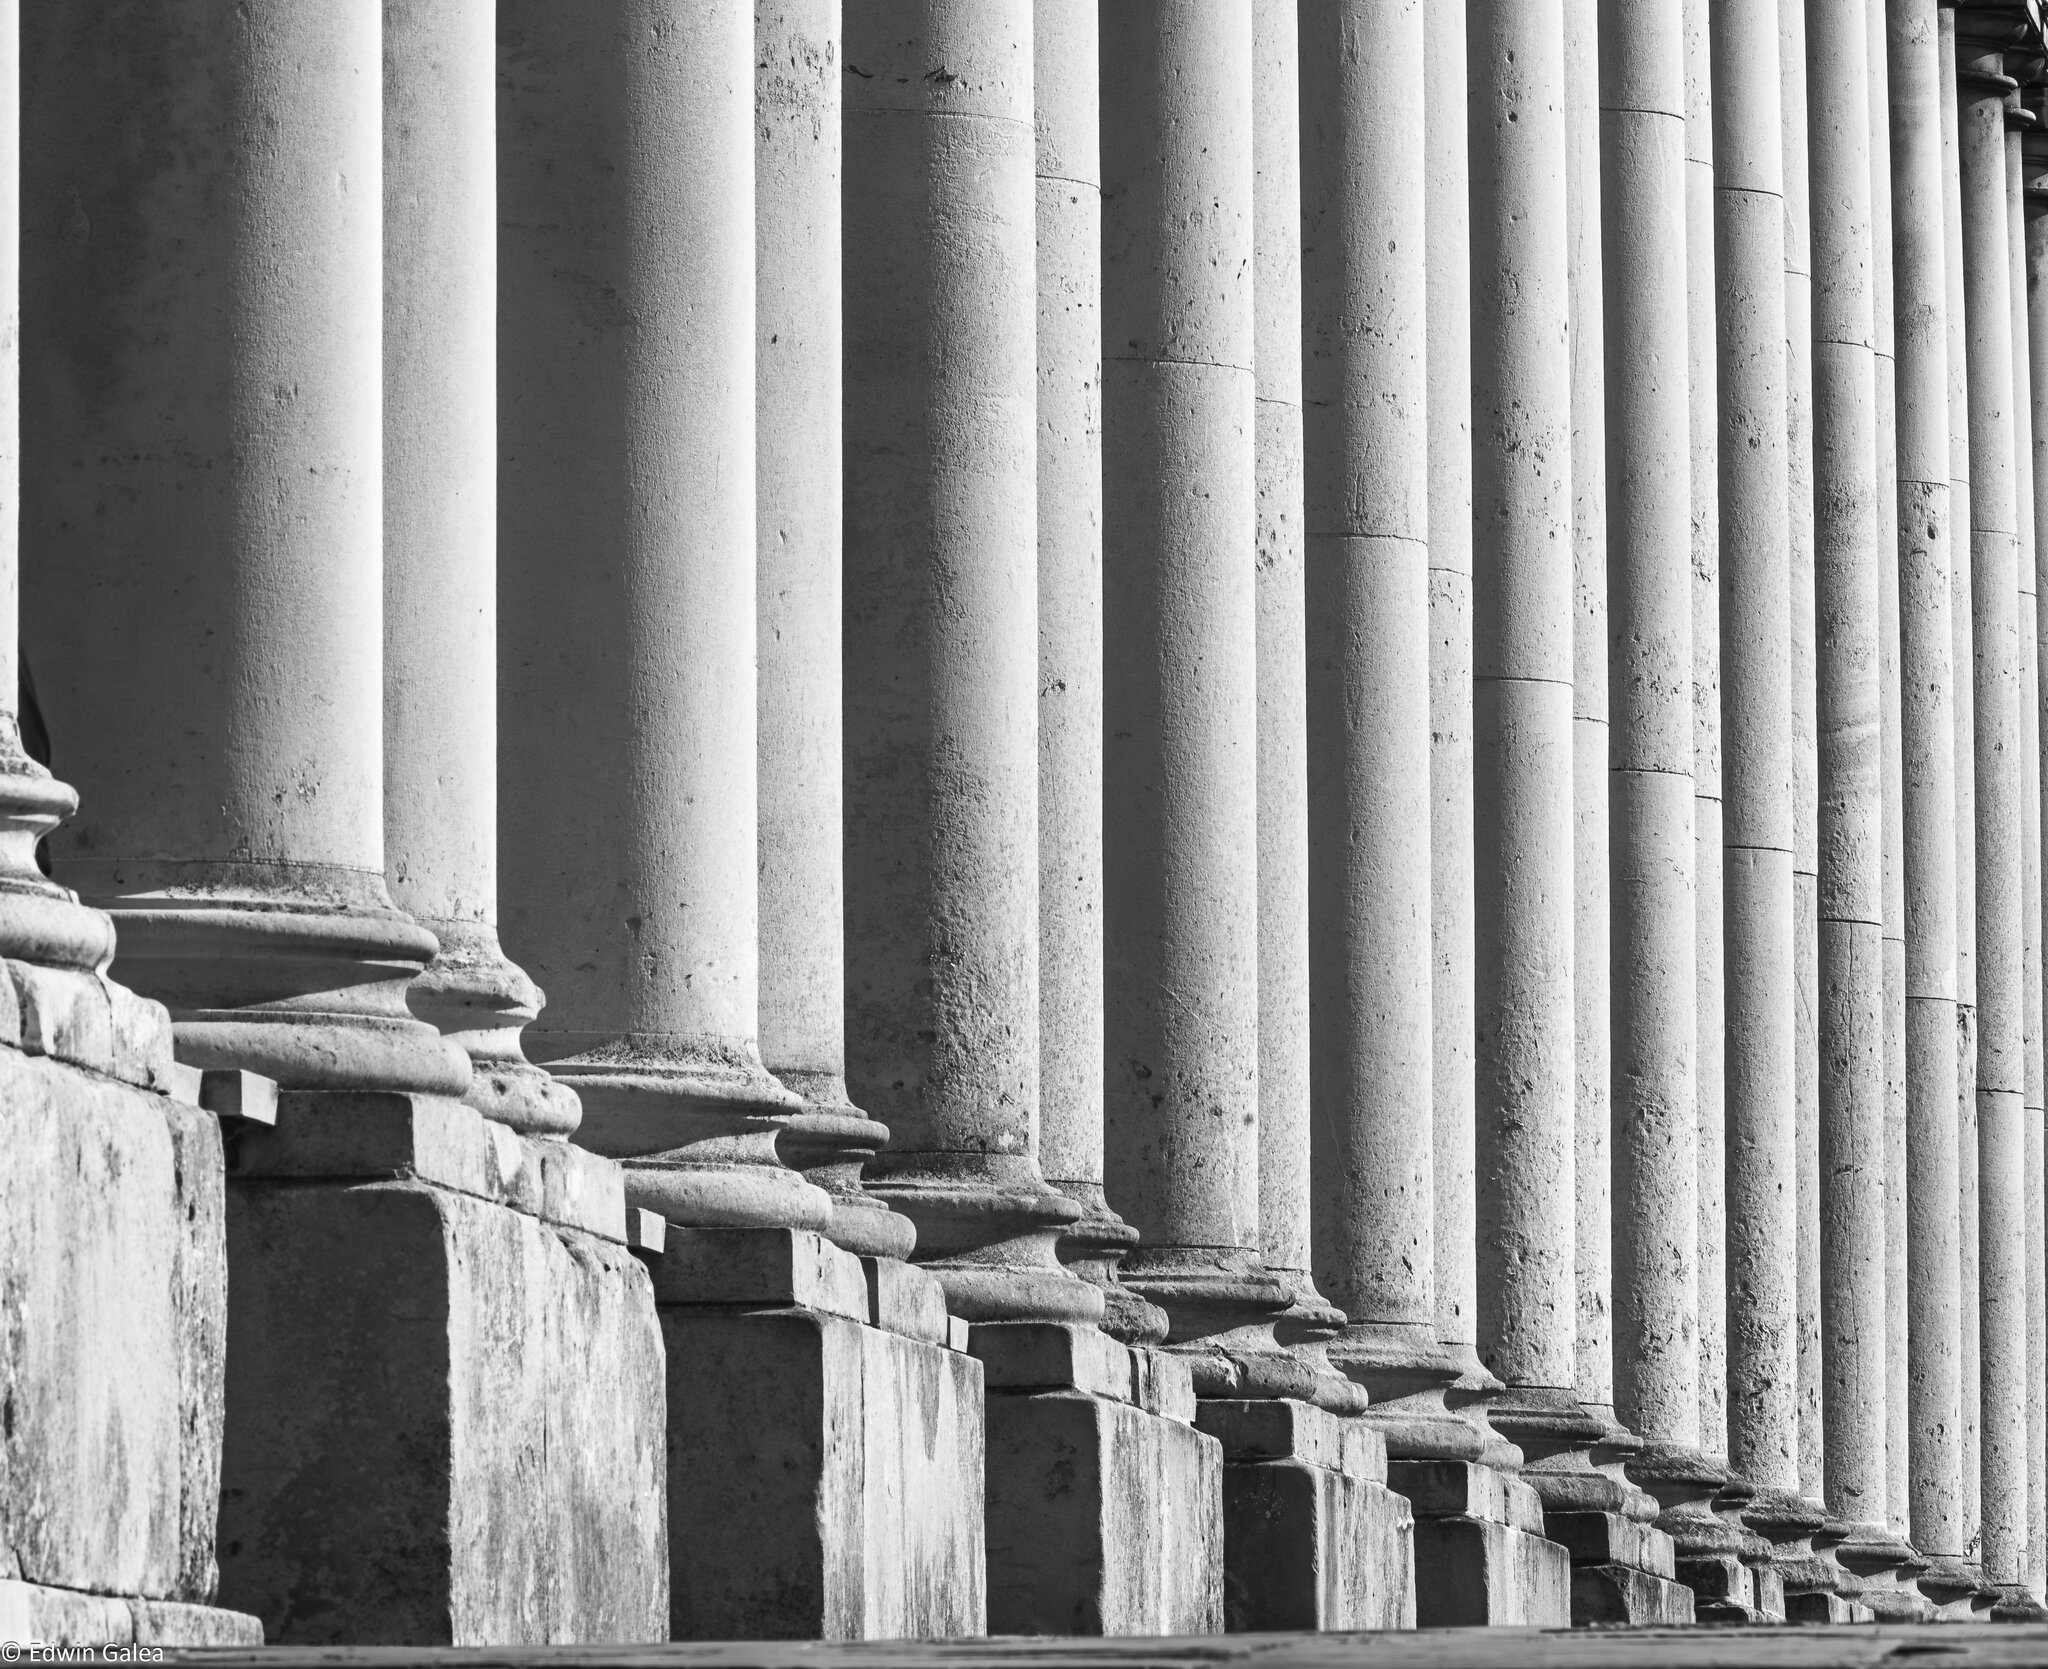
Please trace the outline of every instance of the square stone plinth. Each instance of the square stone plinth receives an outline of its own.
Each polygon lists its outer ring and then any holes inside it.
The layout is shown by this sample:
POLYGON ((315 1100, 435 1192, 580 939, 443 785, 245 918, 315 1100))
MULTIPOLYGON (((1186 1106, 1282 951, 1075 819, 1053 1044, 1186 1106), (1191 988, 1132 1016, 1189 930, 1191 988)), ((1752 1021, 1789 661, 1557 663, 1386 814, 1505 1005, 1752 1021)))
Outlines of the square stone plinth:
POLYGON ((987 1367, 988 1622, 991 1633, 1045 1635, 1183 1635, 1221 1632, 1224 1620, 1223 1459, 1218 1441, 1194 1429, 1195 1403, 1186 1365, 1163 1353, 1129 1349, 1091 1327, 1042 1324, 974 1326, 969 1346, 987 1367))
POLYGON ((663 1351, 648 1274, 624 1242, 625 1206, 618 1166, 559 1142, 526 1141, 454 1102, 427 1097, 284 1094, 274 1130, 249 1129, 230 1138, 227 1435, 219 1540, 224 1600, 259 1615, 271 1640, 310 1643, 500 1644, 662 1640, 668 1632, 663 1351))
POLYGON ((1399 1460, 1389 1463, 1388 1484, 1408 1499, 1415 1518, 1416 1623, 1421 1627, 1496 1626, 1565 1627, 1572 1621, 1570 1560, 1564 1548, 1546 1537, 1541 1504, 1528 1484, 1484 1465, 1454 1461, 1399 1460))
POLYGON ((680 1639, 916 1639, 980 1635, 986 1630, 981 1364, 948 1345, 949 1320, 938 1284, 931 1276, 893 1260, 856 1258, 815 1234, 774 1229, 670 1230, 665 1251, 652 1264, 668 1361, 673 1638, 680 1639))
POLYGON ((27 1037, 38 1053, 21 1048, 23 1004, 6 972, 0 978, 0 1340, 0 1639, 82 1644, 243 1642, 261 1639, 254 1618, 215 1608, 214 1530, 219 1491, 227 1292, 222 1139, 214 1116, 155 1089, 141 1058, 156 1055, 169 1082, 169 1030, 163 1011, 87 975, 38 972, 27 1037), (55 1051, 83 1053, 96 1048, 90 1072, 55 1051), (118 1080, 124 1049, 137 1069, 118 1080))
POLYGON ((1250 1401, 1218 1399, 1200 1402, 1195 1425, 1222 1443, 1225 1559, 1225 1619, 1230 1631, 1399 1629, 1415 1627, 1414 1525, 1407 1500, 1387 1487, 1384 1437, 1365 1423, 1292 1400, 1250 1401))
POLYGON ((1673 1540, 1663 1532, 1619 1514, 1583 1511, 1547 1514, 1546 1531, 1568 1549, 1572 1562, 1571 1585, 1572 1622, 1576 1626, 1623 1624, 1638 1626, 1683 1626, 1696 1621, 1695 1592, 1677 1577, 1673 1540))

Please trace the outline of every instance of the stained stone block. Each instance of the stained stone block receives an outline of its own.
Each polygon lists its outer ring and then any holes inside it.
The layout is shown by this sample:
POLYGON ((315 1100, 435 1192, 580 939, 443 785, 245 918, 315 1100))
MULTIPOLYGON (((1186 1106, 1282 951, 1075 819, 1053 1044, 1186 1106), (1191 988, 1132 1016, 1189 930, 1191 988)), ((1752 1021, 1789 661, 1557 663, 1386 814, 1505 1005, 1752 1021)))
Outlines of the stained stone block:
POLYGON ((1407 1500, 1386 1487, 1385 1441, 1377 1430, 1298 1401, 1211 1400, 1199 1404, 1196 1426, 1222 1443, 1226 1626, 1231 1630, 1351 1630, 1415 1627, 1414 1525, 1407 1500))
POLYGON ((1571 1620, 1574 1626, 1622 1622, 1641 1626, 1689 1624, 1696 1620, 1695 1589, 1680 1580, 1672 1538, 1661 1531, 1616 1513, 1589 1512, 1553 1512, 1546 1516, 1546 1532, 1567 1549, 1571 1560, 1571 1620))
POLYGON ((1414 1513, 1415 1616, 1418 1627, 1497 1625, 1564 1627, 1572 1621, 1570 1559, 1563 1548, 1546 1537, 1541 1506, 1530 1486, 1493 1468, 1468 1462, 1405 1460, 1389 1464, 1388 1484, 1408 1500, 1414 1513))
MULTIPOLYGON (((661 1640, 667 1633, 664 1376, 651 1282, 625 1243, 515 1207, 549 1195, 516 1183, 525 1172, 545 1177, 555 1144, 513 1140, 534 1153, 497 1152, 499 1138, 464 1108, 426 1098, 290 1095, 282 1097, 278 1129, 251 1143, 262 1175, 239 1175, 229 1184, 228 1243, 232 1293, 227 1360, 227 1437, 220 1525, 223 1596, 260 1616, 273 1641, 450 1644, 661 1640), (408 1155, 497 1193, 491 1198, 418 1179, 408 1155), (342 1131, 341 1103, 369 1105, 371 1129, 353 1147, 342 1131), (390 1180, 353 1181, 374 1166, 373 1140, 396 1165, 390 1180), (422 1102, 409 1126, 388 1103, 422 1102), (423 1147, 406 1130, 436 1133, 423 1147)), ((614 1207, 584 1198, 578 1216, 623 1221, 622 1186, 613 1170, 614 1207)))
POLYGON ((947 1333, 942 1295, 932 1277, 893 1260, 856 1258, 817 1234, 791 1230, 669 1230, 669 1250, 652 1262, 668 1359, 673 1638, 679 1639, 816 1638, 843 1640, 975 1636, 985 1632, 982 1376, 979 1362, 930 1338, 947 1333), (689 1302, 695 1292, 718 1294, 718 1302, 689 1302))
MULTIPOLYGON (((195 1107, 64 1063, 0 1046, 0 1343, 0 1638, 97 1641, 106 1618, 116 1640, 135 1639, 132 1602, 173 1608, 177 1639, 259 1639, 254 1619, 214 1609, 214 1525, 220 1478, 221 1380, 226 1295, 221 1144, 216 1120, 195 1107)), ((161 1009, 131 1000, 116 1025, 169 1035, 161 1009)), ((146 1037, 122 1043, 101 1035, 110 1053, 160 1054, 146 1037)), ((102 1057, 99 1074, 119 1063, 102 1057)))

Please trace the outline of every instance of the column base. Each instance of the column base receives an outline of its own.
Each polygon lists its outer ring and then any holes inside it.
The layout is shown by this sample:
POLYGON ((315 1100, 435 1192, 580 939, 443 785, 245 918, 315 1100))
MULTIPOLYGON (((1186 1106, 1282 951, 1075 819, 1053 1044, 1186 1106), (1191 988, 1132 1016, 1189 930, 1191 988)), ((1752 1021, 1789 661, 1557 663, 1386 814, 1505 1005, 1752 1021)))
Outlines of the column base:
POLYGON ((1800 1625, 1835 1626, 1872 1623, 1875 1619, 1870 1608, 1839 1594, 1822 1590, 1811 1590, 1787 1595, 1787 1622, 1800 1625))
POLYGON ((1675 1547, 1669 1534, 1619 1512, 1550 1512, 1545 1517, 1546 1532, 1566 1547, 1571 1561, 1571 1623, 1576 1627, 1611 1625, 1646 1626, 1686 1626, 1698 1620, 1694 1590, 1677 1579, 1675 1547))
POLYGON ((255 1616, 212 1606, 79 1591, 0 1579, 0 1643, 62 1647, 108 1648, 132 1645, 170 1647, 259 1646, 264 1643, 261 1625, 255 1616))
POLYGON ((1405 1629, 1415 1627, 1414 1524, 1407 1500, 1388 1488, 1384 1440, 1369 1426, 1299 1400, 1201 1400, 1195 1426, 1222 1443, 1226 1629, 1232 1631, 1405 1629))
POLYGON ((1918 1575, 1918 1587, 1934 1609, 1933 1621, 1978 1621, 1993 1602, 1987 1590, 1980 1565, 1956 1555, 1932 1555, 1928 1567, 1918 1575))
POLYGON ((1534 1491, 1520 1480, 1474 1462, 1450 1460, 1396 1460, 1388 1464, 1388 1485, 1408 1499, 1415 1521, 1416 1623, 1422 1628, 1500 1625, 1563 1628, 1571 1623, 1571 1563, 1566 1549, 1547 1536, 1543 1511, 1534 1491))
POLYGON ((222 1428, 220 1366, 227 1325, 223 1150, 216 1117, 164 1092, 177 1080, 166 1013, 94 974, 0 964, 0 1388, 6 1432, 0 1458, 0 1641, 90 1644, 260 1643, 255 1618, 213 1607, 222 1428))
POLYGON ((227 1243, 231 1294, 226 1357, 227 1429, 219 1531, 222 1602, 258 1616, 273 1642, 491 1644, 663 1640, 668 1629, 663 1366, 650 1280, 626 1243, 627 1212, 619 1166, 562 1142, 526 1140, 453 1099, 391 1093, 293 1092, 281 1095, 274 1129, 242 1124, 228 1139, 227 1243))
POLYGON ((1214 1634, 1224 1627, 1223 1457, 1220 1442, 1194 1429, 1196 1405, 1189 1367, 1169 1353, 1126 1347, 1091 1326, 1028 1323, 977 1325, 969 1344, 987 1372, 987 1462, 988 1626, 994 1634, 1127 1636, 1214 1634))
MULTIPOLYGON (((1932 1621, 1935 1607, 1919 1590, 1918 1577, 1929 1565, 1905 1540, 1881 1524, 1847 1525, 1831 1523, 1823 1532, 1820 1540, 1829 1545, 1848 1578, 1845 1594, 1868 1609, 1876 1621, 1890 1623, 1932 1621)), ((2048 1620, 2047 1610, 2028 1620, 2048 1620)))
POLYGON ((670 1231, 665 1251, 651 1263, 668 1362, 671 1636, 675 1639, 922 1639, 973 1636, 985 1633, 982 1371, 963 1351, 967 1329, 949 1315, 937 1280, 897 1259, 858 1258, 813 1232, 754 1229, 670 1231))

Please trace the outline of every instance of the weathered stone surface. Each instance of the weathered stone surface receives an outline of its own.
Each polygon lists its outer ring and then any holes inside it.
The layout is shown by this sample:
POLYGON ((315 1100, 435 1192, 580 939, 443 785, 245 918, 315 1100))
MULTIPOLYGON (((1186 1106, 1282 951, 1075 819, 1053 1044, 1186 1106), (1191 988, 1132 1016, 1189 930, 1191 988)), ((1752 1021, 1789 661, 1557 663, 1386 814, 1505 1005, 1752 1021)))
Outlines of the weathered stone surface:
POLYGON ((1643 1627, 1686 1625, 1694 1621, 1694 1596, 1691 1589, 1677 1582, 1622 1565, 1577 1565, 1571 1571, 1571 1604, 1574 1623, 1581 1626, 1622 1624, 1643 1627))
POLYGON ((981 1367, 968 1356, 815 1309, 752 1311, 666 1304, 660 1312, 668 1356, 671 1631, 676 1639, 791 1638, 926 1638, 979 1634, 985 1629, 981 1367))
POLYGON ((192 1602, 211 1596, 213 1515, 220 1465, 220 1368, 226 1295, 220 1138, 211 1115, 7 1048, 0 1051, 0 1342, 0 1395, 6 1414, 0 1461, 0 1578, 192 1602))
POLYGON ((680 1229, 669 1227, 663 1255, 653 1266, 656 1295, 662 1303, 731 1304, 807 1307, 859 1321, 869 1320, 870 1300, 861 1260, 814 1231, 773 1229, 680 1229))
POLYGON ((228 1241, 233 1283, 227 1366, 228 1432, 219 1537, 224 1601, 258 1614, 273 1640, 450 1643, 663 1638, 667 1612, 662 1367, 649 1278, 629 1251, 488 1202, 413 1182, 311 1185, 240 1181, 229 1190, 228 1241))
POLYGON ((1224 1625, 1221 1445, 1187 1426, 1101 1396, 1064 1392, 992 1395, 988 1399, 988 1624, 993 1634, 1145 1635, 1219 1632, 1224 1625))
POLYGON ((859 1260, 868 1285, 869 1312, 866 1318, 872 1326, 929 1344, 949 1347, 951 1329, 942 1286, 936 1278, 896 1258, 865 1256, 859 1260))
POLYGON ((1134 1398, 1133 1350, 1094 1328, 1068 1324, 1015 1324, 977 1327, 970 1333, 969 1350, 983 1362, 989 1390, 1037 1390, 1070 1389, 1129 1402, 1134 1398))
POLYGON ((1561 1549, 1542 1537, 1495 1520, 1460 1517, 1419 1517, 1415 1520, 1416 1624, 1424 1628, 1489 1625, 1560 1627, 1571 1618, 1572 1570, 1561 1549))

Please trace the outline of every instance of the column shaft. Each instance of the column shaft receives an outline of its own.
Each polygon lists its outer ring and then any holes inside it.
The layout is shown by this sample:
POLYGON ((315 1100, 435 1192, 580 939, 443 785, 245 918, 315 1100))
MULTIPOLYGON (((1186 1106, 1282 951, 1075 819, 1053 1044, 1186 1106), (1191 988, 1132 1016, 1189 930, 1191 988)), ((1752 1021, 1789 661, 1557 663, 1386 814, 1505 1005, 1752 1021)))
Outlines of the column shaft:
POLYGON ((850 1251, 898 1257, 908 1256, 915 1229, 861 1190, 861 1169, 888 1132, 852 1105, 846 1091, 841 663, 843 466, 841 292, 842 84, 840 0, 769 0, 755 9, 755 426, 759 879, 760 1051, 768 1071, 805 1102, 779 1137, 778 1152, 833 1196, 828 1235, 850 1251))
POLYGON ((1109 1206, 1103 1187, 1103 699, 1101 185, 1097 7, 1089 0, 1038 0, 1033 12, 1037 179, 1038 805, 1041 1161, 1050 1185, 1084 1209, 1061 1241, 1061 1258, 1104 1290, 1105 1329, 1128 1341, 1164 1337, 1165 1316, 1114 1278, 1137 1233, 1109 1206))

